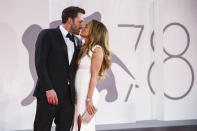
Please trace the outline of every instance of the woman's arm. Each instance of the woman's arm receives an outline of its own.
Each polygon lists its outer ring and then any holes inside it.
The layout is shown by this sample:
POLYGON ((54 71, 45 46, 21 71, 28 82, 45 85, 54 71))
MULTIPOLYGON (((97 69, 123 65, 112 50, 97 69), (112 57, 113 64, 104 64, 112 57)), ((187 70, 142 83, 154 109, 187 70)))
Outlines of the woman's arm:
POLYGON ((97 111, 96 110, 92 102, 92 98, 94 90, 96 86, 97 81, 99 72, 102 64, 103 58, 103 53, 102 48, 98 47, 96 47, 93 52, 91 60, 91 76, 90 80, 88 93, 87 98, 87 103, 86 101, 88 112, 91 116, 93 114, 97 111))

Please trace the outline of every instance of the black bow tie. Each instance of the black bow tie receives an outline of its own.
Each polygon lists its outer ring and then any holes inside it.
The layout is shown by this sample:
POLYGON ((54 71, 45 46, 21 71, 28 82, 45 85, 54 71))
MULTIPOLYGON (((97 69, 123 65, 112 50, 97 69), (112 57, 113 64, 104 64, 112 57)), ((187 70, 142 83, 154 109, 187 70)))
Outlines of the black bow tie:
POLYGON ((74 37, 74 35, 72 35, 69 33, 65 36, 70 39, 71 42, 72 40, 73 44, 75 42, 74 37))

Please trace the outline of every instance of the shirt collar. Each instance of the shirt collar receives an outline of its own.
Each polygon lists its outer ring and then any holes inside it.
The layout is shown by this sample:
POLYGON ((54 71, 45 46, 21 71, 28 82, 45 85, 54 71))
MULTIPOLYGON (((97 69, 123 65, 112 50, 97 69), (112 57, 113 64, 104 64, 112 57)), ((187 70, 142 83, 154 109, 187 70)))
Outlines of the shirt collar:
POLYGON ((64 37, 66 37, 68 33, 68 32, 61 24, 59 27, 64 37))

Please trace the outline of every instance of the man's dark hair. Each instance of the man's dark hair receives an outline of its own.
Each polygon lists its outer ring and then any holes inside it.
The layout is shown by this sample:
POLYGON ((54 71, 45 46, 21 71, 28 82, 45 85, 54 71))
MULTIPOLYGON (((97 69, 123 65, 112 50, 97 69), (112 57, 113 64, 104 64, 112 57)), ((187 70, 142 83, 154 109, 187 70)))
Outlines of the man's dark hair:
POLYGON ((71 17, 73 20, 76 16, 77 18, 78 13, 80 13, 85 14, 85 10, 81 8, 72 6, 69 7, 64 9, 62 13, 62 23, 66 23, 69 17, 71 17))

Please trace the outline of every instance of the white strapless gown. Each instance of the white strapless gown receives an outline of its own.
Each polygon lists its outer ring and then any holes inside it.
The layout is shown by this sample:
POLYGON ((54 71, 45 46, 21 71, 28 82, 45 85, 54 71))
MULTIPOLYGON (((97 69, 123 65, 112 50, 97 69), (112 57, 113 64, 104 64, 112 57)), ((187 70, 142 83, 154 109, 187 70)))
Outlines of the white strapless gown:
MULTIPOLYGON (((86 100, 88 92, 90 79, 91 75, 90 70, 91 64, 91 60, 92 52, 90 51, 89 53, 90 57, 87 55, 86 55, 81 58, 79 67, 77 71, 75 81, 76 99, 77 103, 76 101, 75 109, 74 122, 73 131, 78 131, 78 116, 83 114, 86 110, 86 100)), ((93 117, 89 123, 81 123, 81 127, 80 131, 95 131, 95 117, 93 117)), ((95 86, 95 88, 92 99, 95 107, 98 105, 99 99, 99 93, 95 86)), ((101 48, 98 44, 91 49, 93 50, 97 47, 101 48)))

